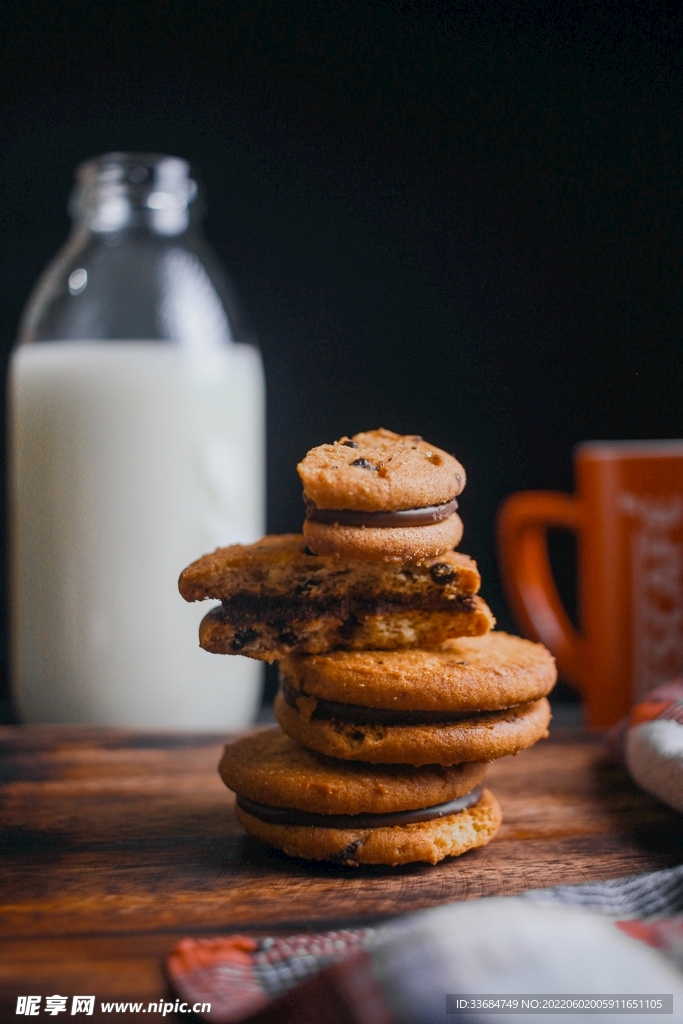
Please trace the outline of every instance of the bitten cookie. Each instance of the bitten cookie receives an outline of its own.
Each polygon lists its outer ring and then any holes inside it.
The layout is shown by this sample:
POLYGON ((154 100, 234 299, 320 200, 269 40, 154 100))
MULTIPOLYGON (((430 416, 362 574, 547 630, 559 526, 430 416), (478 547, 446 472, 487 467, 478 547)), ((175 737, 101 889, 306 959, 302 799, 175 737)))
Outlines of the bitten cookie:
POLYGON ((226 746, 219 770, 225 784, 237 794, 237 815, 245 830, 256 838, 296 857, 331 861, 352 866, 363 864, 401 864, 419 860, 434 863, 488 842, 498 829, 502 816, 496 799, 481 786, 486 766, 474 763, 442 768, 432 765, 419 769, 393 765, 359 765, 323 758, 297 745, 277 729, 270 729, 242 738, 226 746))
POLYGON ((438 720, 426 721, 420 712, 408 713, 413 720, 410 724, 386 724, 376 721, 377 713, 353 706, 353 720, 341 717, 335 711, 328 718, 321 714, 315 698, 297 696, 281 690, 275 700, 275 716, 284 731, 292 738, 314 751, 337 758, 374 763, 409 764, 415 766, 430 764, 451 765, 465 761, 480 760, 490 761, 511 754, 515 754, 547 736, 550 719, 550 706, 546 698, 501 711, 449 713, 438 720))
POLYGON ((465 486, 465 470, 454 457, 415 436, 401 436, 381 428, 312 449, 297 467, 303 486, 307 510, 304 533, 311 549, 319 554, 335 554, 342 557, 394 561, 417 561, 438 555, 457 545, 462 537, 462 523, 456 512, 458 495, 465 486))
POLYGON ((476 595, 481 580, 475 563, 466 555, 451 551, 419 564, 360 561, 313 555, 300 535, 269 536, 252 545, 235 545, 204 556, 182 572, 178 587, 187 601, 218 598, 223 604, 207 614, 200 627, 200 645, 213 653, 240 654, 271 661, 292 652, 313 653, 335 650, 388 649, 438 643, 457 635, 483 635, 493 624, 493 617, 483 600, 476 595))

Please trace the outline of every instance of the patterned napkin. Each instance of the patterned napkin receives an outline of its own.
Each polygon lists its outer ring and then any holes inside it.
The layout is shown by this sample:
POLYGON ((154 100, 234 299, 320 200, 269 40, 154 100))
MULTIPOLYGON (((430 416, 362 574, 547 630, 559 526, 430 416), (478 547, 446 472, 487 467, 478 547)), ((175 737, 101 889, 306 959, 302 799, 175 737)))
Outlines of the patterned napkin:
POLYGON ((607 737, 608 748, 613 755, 623 759, 630 773, 638 785, 678 811, 683 811, 683 678, 677 678, 655 688, 647 694, 643 701, 635 706, 628 717, 611 730, 607 737))
POLYGON ((211 1013, 204 1015, 207 1020, 228 1024, 243 1020, 304 980, 361 948, 374 933, 372 929, 353 929, 311 934, 305 933, 283 938, 269 937, 256 939, 238 935, 206 939, 183 939, 171 952, 167 961, 167 972, 171 983, 182 999, 191 1004, 211 1002, 211 1013))
MULTIPOLYGON (((446 994, 539 993, 674 994, 674 1019, 683 1019, 683 923, 683 866, 673 869, 604 882, 534 891, 519 897, 484 899, 434 908, 380 927, 260 939, 235 935, 212 939, 185 939, 172 950, 167 963, 168 976, 178 995, 189 1003, 211 1002, 211 1010, 204 1019, 222 1024, 244 1021, 260 1024, 444 1024, 456 1019, 446 1012, 446 994)), ((509 1024, 509 1017, 482 1012, 470 1018, 474 1024, 509 1024)), ((598 1021, 598 1016, 581 1015, 582 1024, 598 1021)), ((461 1023, 471 1020, 466 1014, 457 1016, 461 1023)), ((533 1015, 536 1021, 546 1021, 545 1015, 533 1015)))

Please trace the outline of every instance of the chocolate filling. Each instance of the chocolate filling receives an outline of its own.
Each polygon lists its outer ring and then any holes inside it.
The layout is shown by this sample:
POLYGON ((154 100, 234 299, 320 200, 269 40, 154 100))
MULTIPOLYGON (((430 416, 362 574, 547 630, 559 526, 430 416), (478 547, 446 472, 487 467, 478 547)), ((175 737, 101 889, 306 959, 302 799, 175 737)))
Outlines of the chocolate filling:
POLYGON ((337 829, 356 829, 398 826, 434 820, 457 813, 475 805, 481 798, 483 789, 480 784, 467 794, 446 802, 426 808, 379 814, 363 813, 352 815, 321 814, 290 808, 273 807, 253 801, 241 795, 237 795, 237 805, 247 813, 265 822, 280 825, 310 826, 337 829))
POLYGON ((305 583, 294 587, 290 593, 281 596, 240 593, 222 601, 222 617, 224 622, 238 626, 250 626, 256 623, 290 623, 298 621, 306 622, 328 616, 346 620, 352 613, 358 620, 366 615, 382 615, 399 614, 405 610, 461 612, 471 612, 477 609, 476 597, 469 594, 460 594, 450 600, 444 596, 442 587, 434 587, 426 594, 419 594, 412 590, 372 594, 368 596, 324 593, 319 596, 310 593, 316 586, 316 581, 311 581, 309 587, 305 583))
MULTIPOLYGON (((360 725, 396 725, 443 724, 500 714, 500 711, 435 711, 380 709, 325 700, 316 697, 317 705, 311 716, 312 720, 335 720, 360 725)), ((282 681, 281 690, 285 702, 291 707, 298 711, 296 699, 310 696, 282 681)))
POLYGON ((314 522, 344 526, 376 528, 411 527, 430 525, 443 521, 455 512, 459 504, 454 497, 451 501, 443 504, 403 510, 371 512, 346 509, 337 510, 331 509, 320 509, 310 500, 306 501, 307 510, 306 518, 314 522))

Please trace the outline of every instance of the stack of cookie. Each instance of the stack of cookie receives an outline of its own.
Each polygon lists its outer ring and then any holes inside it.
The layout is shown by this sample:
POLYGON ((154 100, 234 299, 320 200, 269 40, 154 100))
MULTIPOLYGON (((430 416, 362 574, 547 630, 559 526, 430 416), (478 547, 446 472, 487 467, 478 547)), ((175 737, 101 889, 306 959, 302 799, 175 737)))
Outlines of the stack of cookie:
POLYGON ((455 458, 421 440, 379 429, 312 450, 298 467, 307 508, 304 534, 267 537, 255 545, 223 548, 198 560, 180 575, 180 592, 187 600, 220 599, 200 627, 200 645, 208 651, 280 661, 281 688, 276 700, 277 727, 247 736, 227 746, 219 769, 226 784, 237 793, 237 816, 249 834, 294 856, 354 865, 362 863, 399 864, 420 860, 433 863, 489 842, 501 822, 500 806, 482 785, 487 761, 520 751, 546 735, 550 714, 546 696, 556 679, 553 659, 542 646, 490 630, 495 620, 478 594, 480 578, 474 561, 454 550, 463 534, 456 501, 465 484, 465 472, 455 458))

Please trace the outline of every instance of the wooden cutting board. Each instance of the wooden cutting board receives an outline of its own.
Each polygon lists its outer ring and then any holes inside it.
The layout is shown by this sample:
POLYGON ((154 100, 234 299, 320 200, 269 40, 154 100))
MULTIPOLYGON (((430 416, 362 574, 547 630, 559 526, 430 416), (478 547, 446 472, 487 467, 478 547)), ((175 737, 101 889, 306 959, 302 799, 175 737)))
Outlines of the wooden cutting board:
POLYGON ((490 846, 436 866, 353 869, 301 863, 259 846, 244 835, 233 814, 233 798, 215 771, 225 737, 92 729, 0 727, 0 1012, 3 1020, 14 1018, 17 994, 97 994, 98 999, 155 1000, 167 992, 162 967, 165 954, 183 935, 322 929, 390 916, 448 901, 517 893, 532 888, 604 879, 676 865, 683 854, 683 818, 637 790, 621 769, 601 764, 599 740, 566 730, 518 756, 493 763, 486 780, 503 806, 504 825, 490 846))

